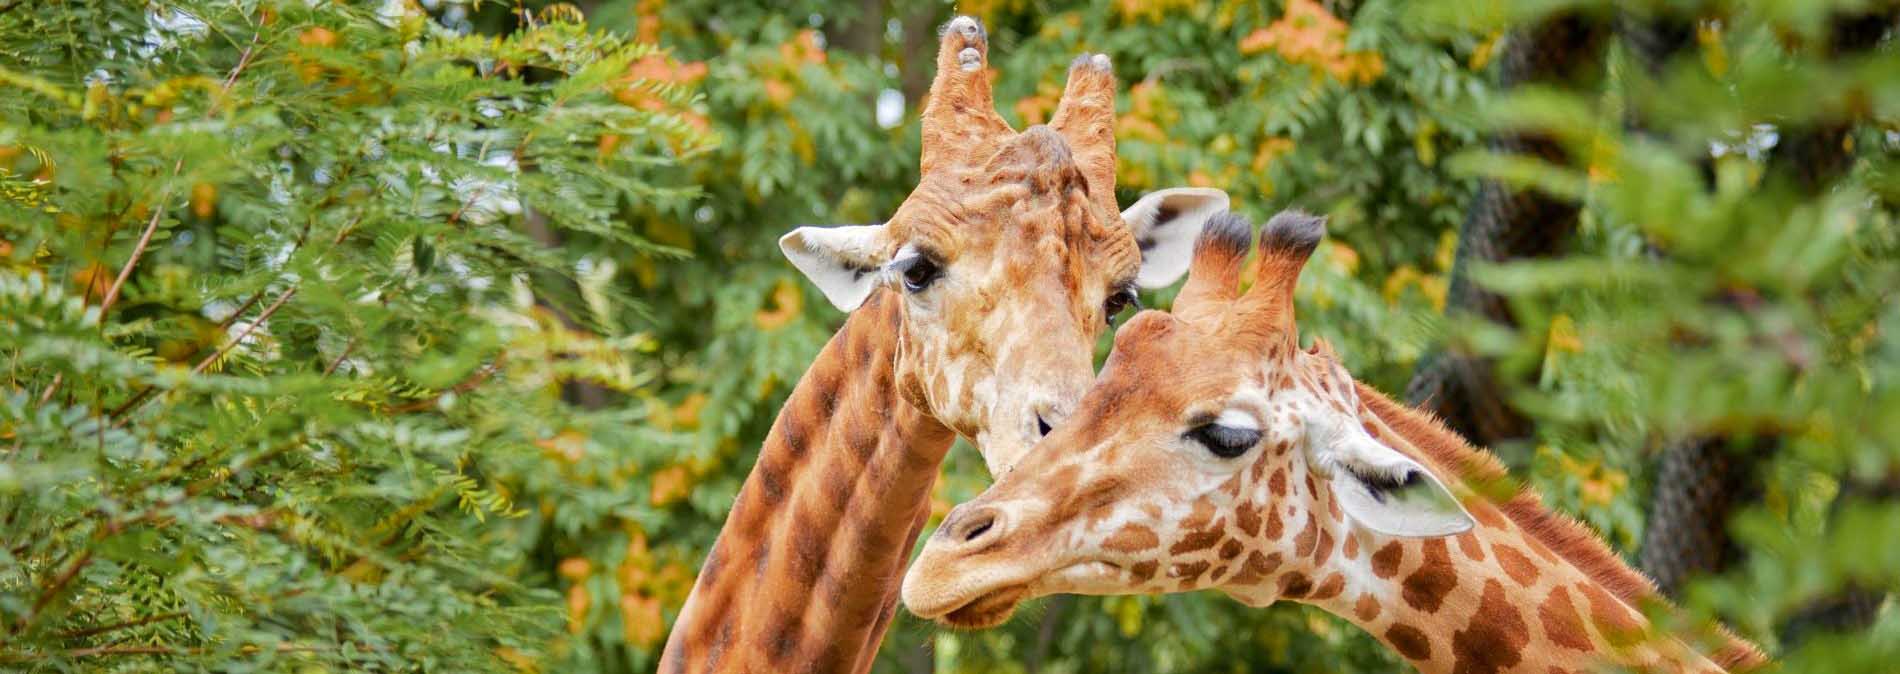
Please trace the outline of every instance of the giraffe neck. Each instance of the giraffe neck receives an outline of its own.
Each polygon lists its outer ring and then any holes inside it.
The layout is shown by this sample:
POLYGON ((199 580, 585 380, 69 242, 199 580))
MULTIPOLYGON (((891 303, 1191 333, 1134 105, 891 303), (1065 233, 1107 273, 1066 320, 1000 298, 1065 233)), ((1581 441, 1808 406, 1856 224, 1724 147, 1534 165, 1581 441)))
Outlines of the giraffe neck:
MULTIPOLYGON (((1266 503, 1267 534, 1293 536, 1294 555, 1244 560, 1226 591, 1244 602, 1259 605, 1281 598, 1312 604, 1364 628, 1424 674, 1586 673, 1611 664, 1631 671, 1714 673, 1728 671, 1671 634, 1656 633, 1633 605, 1628 587, 1612 587, 1525 527, 1553 526, 1550 521, 1509 517, 1505 509, 1542 508, 1525 494, 1498 501, 1479 494, 1495 492, 1496 485, 1470 485, 1441 463, 1438 471, 1478 522, 1471 531, 1450 538, 1394 538, 1366 530, 1344 518, 1331 494, 1302 461, 1294 461, 1284 488, 1289 496, 1266 503), (1287 503, 1308 503, 1314 508, 1293 508, 1287 503)), ((1380 397, 1361 412, 1363 421, 1376 438, 1423 462, 1436 463, 1419 446, 1430 439, 1416 437, 1420 427, 1391 416, 1414 413, 1380 397)), ((1710 636, 1714 641, 1730 640, 1721 659, 1726 663, 1748 664, 1760 654, 1722 633, 1710 636)))
POLYGON ((897 298, 882 290, 857 309, 823 349, 782 408, 673 628, 662 656, 661 672, 867 671, 877 645, 892 618, 905 561, 928 514, 929 494, 955 433, 898 395, 894 367, 901 319, 897 298))

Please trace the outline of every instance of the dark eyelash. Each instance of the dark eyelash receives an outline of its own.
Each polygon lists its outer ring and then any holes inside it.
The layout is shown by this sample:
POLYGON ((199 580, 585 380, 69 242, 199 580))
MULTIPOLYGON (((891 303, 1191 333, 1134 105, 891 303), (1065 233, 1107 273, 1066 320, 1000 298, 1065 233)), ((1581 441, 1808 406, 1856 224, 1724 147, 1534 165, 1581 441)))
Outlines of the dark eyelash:
POLYGON ((1259 442, 1263 434, 1260 430, 1229 427, 1214 423, 1207 423, 1191 429, 1185 436, 1200 443, 1215 455, 1224 458, 1234 458, 1244 453, 1259 442))

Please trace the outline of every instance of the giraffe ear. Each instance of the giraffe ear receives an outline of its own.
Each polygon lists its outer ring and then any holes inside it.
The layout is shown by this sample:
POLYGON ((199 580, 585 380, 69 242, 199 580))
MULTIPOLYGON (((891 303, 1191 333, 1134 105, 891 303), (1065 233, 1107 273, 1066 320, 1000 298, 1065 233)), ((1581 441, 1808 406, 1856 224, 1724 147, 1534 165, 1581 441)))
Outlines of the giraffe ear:
POLYGON ((888 256, 884 225, 860 225, 854 226, 819 227, 812 226, 800 227, 780 238, 779 246, 788 259, 817 286, 830 302, 843 311, 852 311, 868 297, 878 280, 878 272, 888 256))
POLYGON ((1194 243, 1205 223, 1213 216, 1228 209, 1229 196, 1219 189, 1183 187, 1165 189, 1147 194, 1122 212, 1122 219, 1129 225, 1142 253, 1141 268, 1136 280, 1137 285, 1146 288, 1164 287, 1178 280, 1187 270, 1191 261, 1194 243))
POLYGON ((1327 474, 1332 491, 1346 515, 1366 528, 1385 535, 1407 537, 1435 537, 1459 534, 1471 529, 1475 521, 1439 479, 1419 463, 1374 439, 1356 424, 1343 423, 1330 442, 1315 444, 1322 472, 1327 474))

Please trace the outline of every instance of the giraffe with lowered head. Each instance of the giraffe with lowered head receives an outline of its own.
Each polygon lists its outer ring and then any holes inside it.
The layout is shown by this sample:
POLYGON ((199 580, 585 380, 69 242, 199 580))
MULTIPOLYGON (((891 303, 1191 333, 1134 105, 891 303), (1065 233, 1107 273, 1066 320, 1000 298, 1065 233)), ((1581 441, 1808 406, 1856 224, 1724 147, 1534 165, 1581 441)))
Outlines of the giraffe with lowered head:
POLYGON ((977 20, 960 16, 945 26, 923 120, 920 183, 885 225, 797 229, 780 240, 781 249, 836 306, 853 313, 797 384, 773 426, 662 652, 660 672, 864 672, 894 614, 903 566, 928 514, 929 496, 943 458, 958 434, 971 439, 993 473, 1000 473, 1071 410, 1091 382, 1093 345, 1110 320, 1132 301, 1134 288, 1168 285, 1186 271, 1195 237, 1206 218, 1225 209, 1228 197, 1216 189, 1162 189, 1117 213, 1113 127, 1115 83, 1106 55, 1077 58, 1052 122, 1017 133, 995 113, 988 76, 986 35, 977 20))
POLYGON ((980 627, 1001 623, 1024 599, 1054 593, 1153 594, 1215 588, 1254 607, 1284 599, 1309 603, 1356 623, 1426 674, 1582 674, 1606 665, 1647 672, 1742 672, 1764 664, 1759 650, 1715 625, 1679 634, 1653 629, 1639 609, 1660 600, 1649 580, 1623 563, 1587 528, 1544 507, 1537 495, 1513 483, 1494 457, 1474 448, 1425 413, 1400 405, 1352 378, 1325 344, 1299 349, 1292 294, 1299 272, 1324 233, 1323 219, 1283 212, 1263 227, 1250 290, 1237 290, 1253 234, 1245 219, 1223 213, 1205 225, 1174 312, 1143 311, 1120 330, 1101 376, 1071 417, 977 498, 955 508, 928 542, 904 580, 902 598, 912 612, 955 626, 980 627))

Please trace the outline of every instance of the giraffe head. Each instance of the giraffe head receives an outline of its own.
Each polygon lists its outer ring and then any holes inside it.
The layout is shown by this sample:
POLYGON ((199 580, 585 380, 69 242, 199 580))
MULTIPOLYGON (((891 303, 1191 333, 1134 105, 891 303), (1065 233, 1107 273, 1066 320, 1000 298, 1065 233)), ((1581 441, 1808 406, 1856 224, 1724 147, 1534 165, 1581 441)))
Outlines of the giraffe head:
POLYGON ((1326 346, 1300 350, 1293 314, 1293 289, 1300 270, 1325 232, 1322 218, 1283 212, 1263 227, 1250 290, 1238 291, 1253 228, 1241 217, 1222 213, 1207 224, 1195 247, 1191 271, 1172 313, 1143 311, 1116 334, 1114 352, 1069 422, 1050 435, 979 497, 953 510, 913 564, 903 584, 903 600, 913 613, 957 626, 980 627, 1002 622, 1023 599, 1053 593, 1146 594, 1218 588, 1256 605, 1319 594, 1307 579, 1321 577, 1334 546, 1326 537, 1358 527, 1385 535, 1431 537, 1463 533, 1473 521, 1439 479, 1416 461, 1375 439, 1362 425, 1355 384, 1326 346))
POLYGON ((902 302, 896 384, 906 399, 977 444, 993 474, 1001 471, 1070 412, 1093 378, 1092 345, 1116 314, 1133 301, 1135 288, 1169 285, 1187 270, 1194 238, 1207 218, 1225 208, 1228 199, 1220 190, 1185 188, 1158 191, 1120 212, 1115 201, 1114 80, 1106 55, 1082 56, 1070 66, 1066 90, 1050 124, 1016 132, 995 112, 991 95, 984 28, 972 17, 957 17, 944 27, 937 62, 938 69, 922 118, 921 182, 884 225, 799 228, 780 239, 781 250, 841 309, 852 310, 879 288, 891 288, 902 302))

